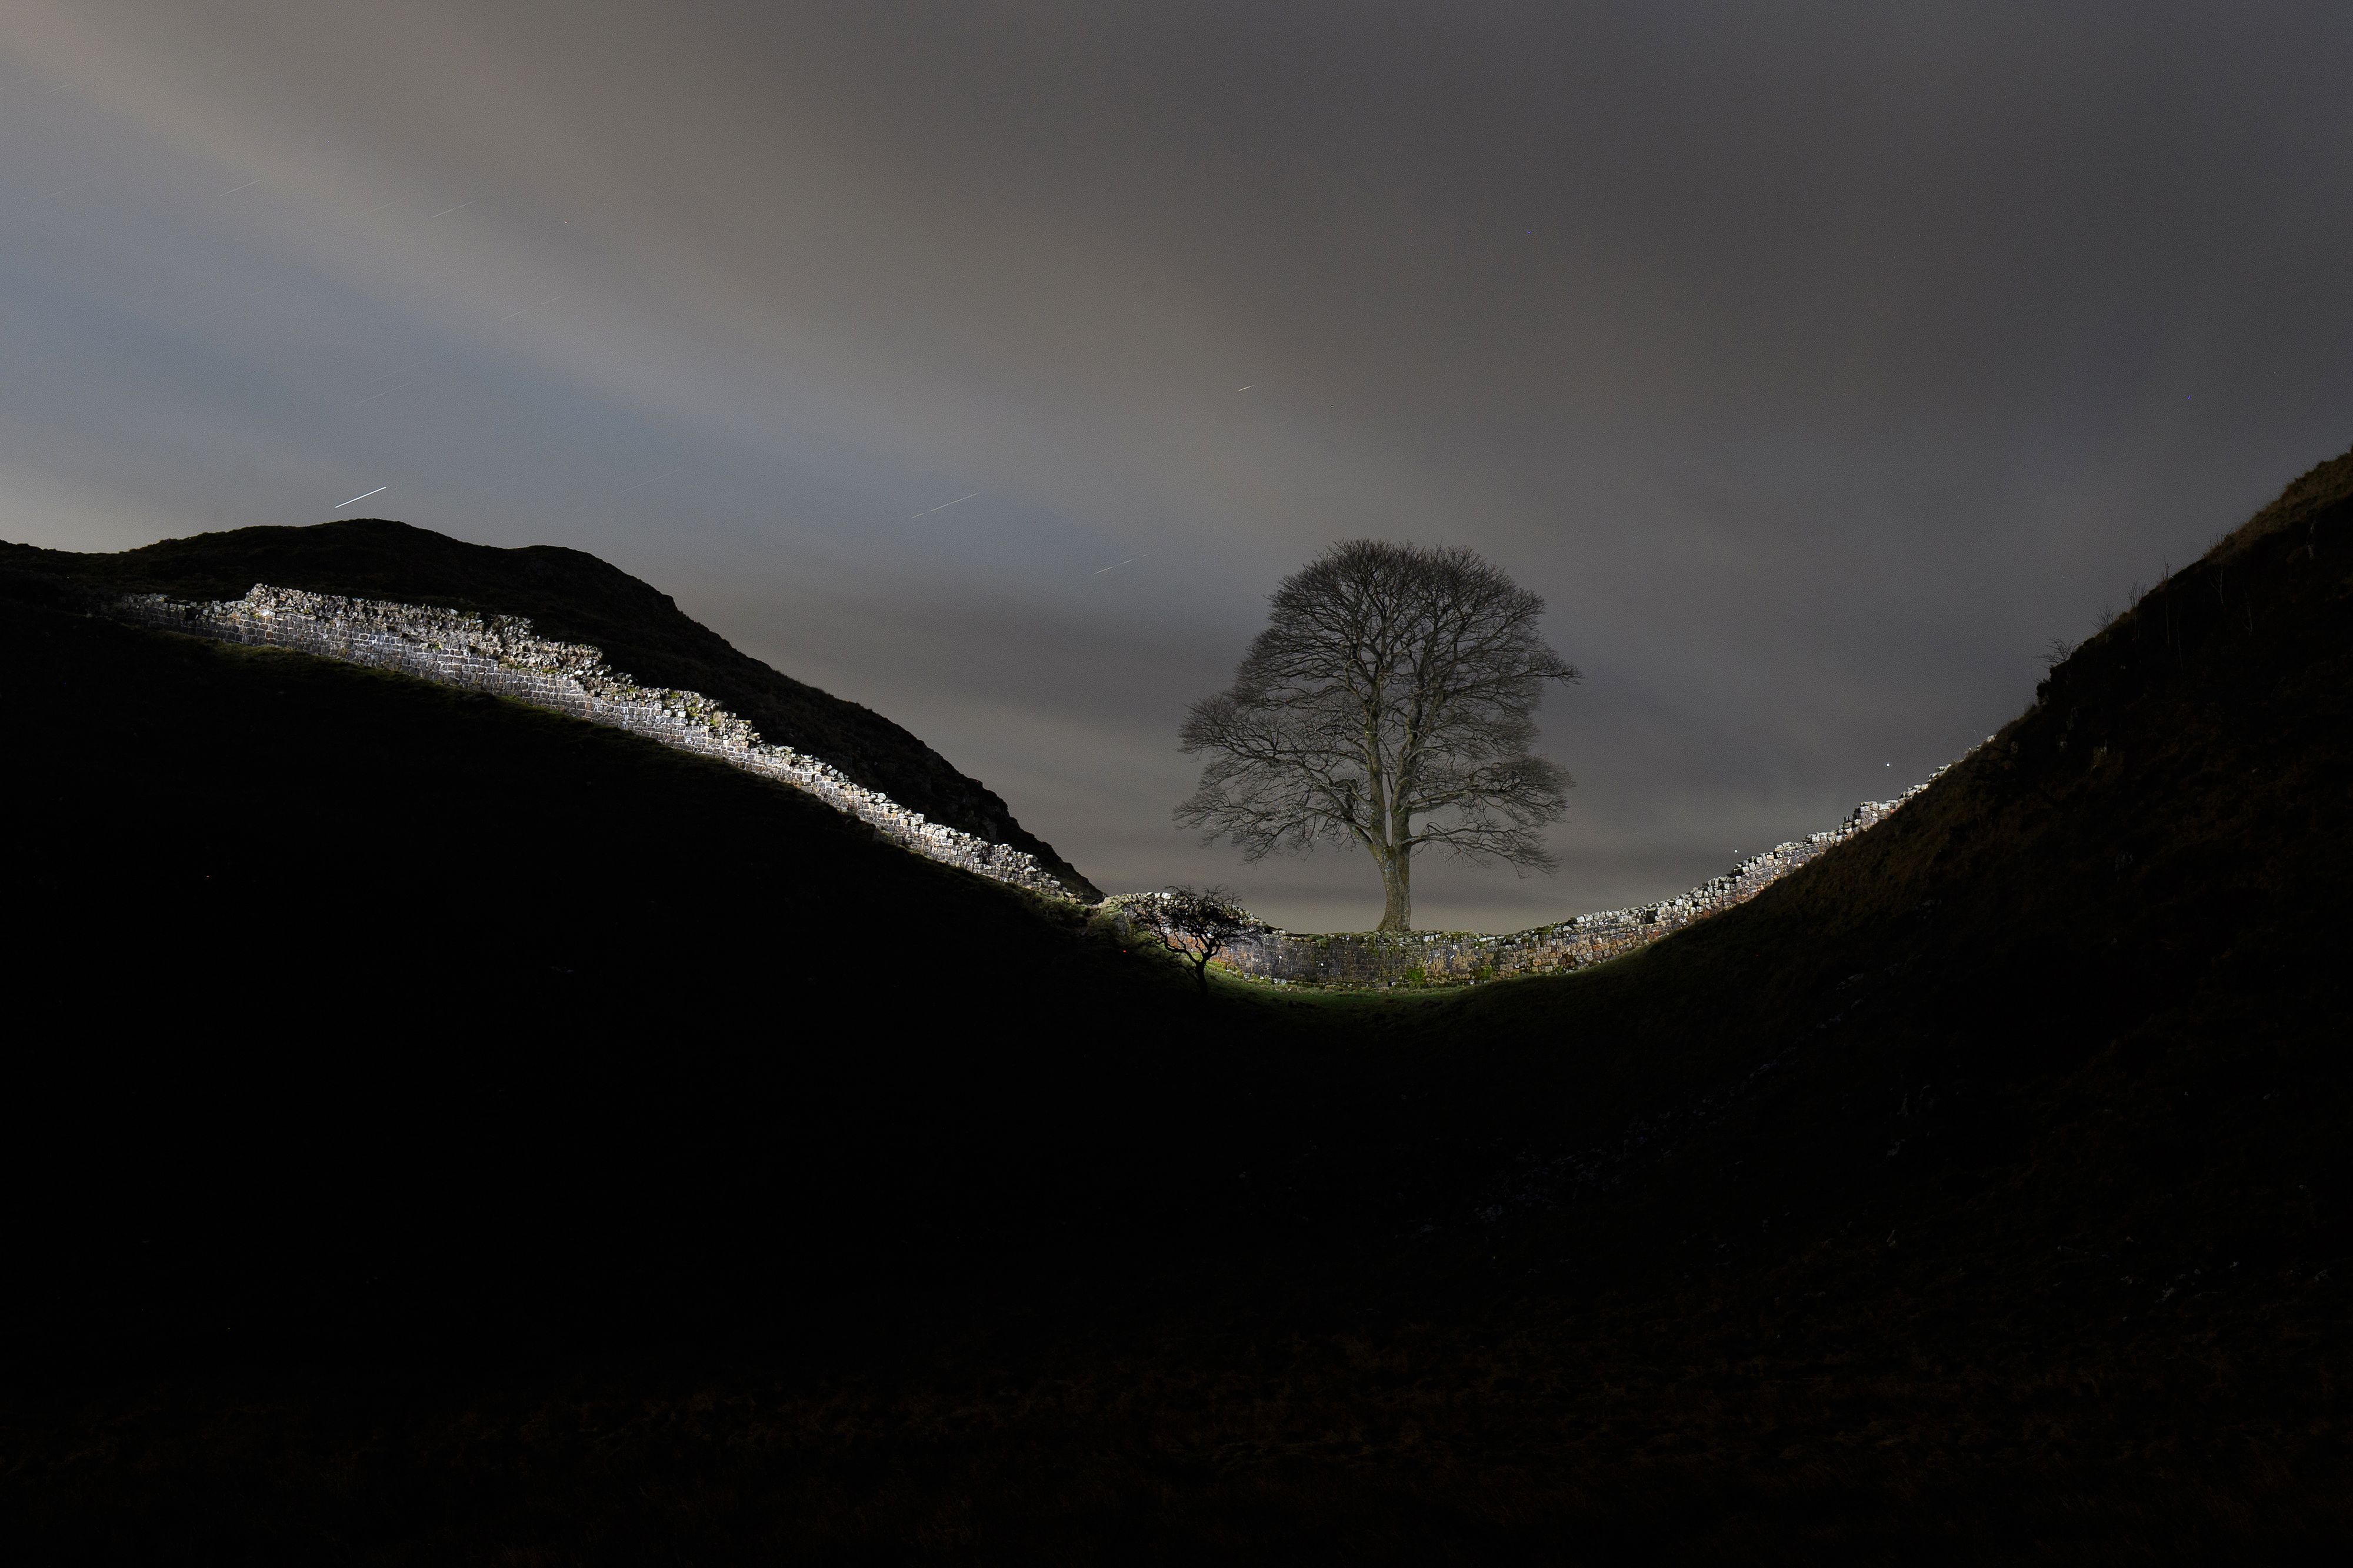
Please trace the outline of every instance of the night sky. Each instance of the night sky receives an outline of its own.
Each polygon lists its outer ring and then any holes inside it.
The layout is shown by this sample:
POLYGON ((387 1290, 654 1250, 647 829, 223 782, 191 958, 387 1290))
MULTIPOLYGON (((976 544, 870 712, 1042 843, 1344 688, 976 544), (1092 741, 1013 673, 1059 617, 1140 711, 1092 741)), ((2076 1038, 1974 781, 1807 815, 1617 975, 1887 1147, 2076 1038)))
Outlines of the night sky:
POLYGON ((1544 749, 1577 775, 1555 878, 1418 866, 1416 923, 1504 930, 1670 893, 1926 775, 2028 703, 2048 639, 2073 638, 2353 437, 2353 12, 2347 5, 1333 5, 302 4, 5 0, 0 71, 0 537, 96 551, 232 526, 380 514, 486 543, 575 545, 654 583, 747 651, 915 730, 1109 889, 1221 879, 1262 914, 1309 930, 1371 925, 1380 889, 1360 851, 1246 865, 1170 825, 1197 770, 1174 746, 1185 705, 1225 684, 1280 577, 1345 536, 1472 545, 1549 600, 1549 637, 1588 679, 1546 700, 1544 749))

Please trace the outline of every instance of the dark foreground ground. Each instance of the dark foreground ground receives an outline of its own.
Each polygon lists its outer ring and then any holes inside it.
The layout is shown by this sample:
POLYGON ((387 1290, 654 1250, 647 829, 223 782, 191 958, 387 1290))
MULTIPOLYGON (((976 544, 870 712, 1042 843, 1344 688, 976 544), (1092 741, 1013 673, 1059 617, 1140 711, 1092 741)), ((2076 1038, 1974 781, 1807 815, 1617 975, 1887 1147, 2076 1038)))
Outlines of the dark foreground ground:
POLYGON ((0 1530, 22 1560, 418 1563, 1358 1561, 2334 1561, 2353 1529, 2348 1365, 2347 806, 2353 798, 2353 461, 2339 459, 2074 654, 2031 710, 1896 818, 1729 914, 1599 971, 1398 1001, 1189 995, 1184 977, 1079 918, 907 858, 786 791, 622 736, 358 670, 103 625, 51 579, 15 580, 0 635, 29 751, 7 769, 12 904, 37 916, 12 949, 5 1405, 0 1407, 0 1530))

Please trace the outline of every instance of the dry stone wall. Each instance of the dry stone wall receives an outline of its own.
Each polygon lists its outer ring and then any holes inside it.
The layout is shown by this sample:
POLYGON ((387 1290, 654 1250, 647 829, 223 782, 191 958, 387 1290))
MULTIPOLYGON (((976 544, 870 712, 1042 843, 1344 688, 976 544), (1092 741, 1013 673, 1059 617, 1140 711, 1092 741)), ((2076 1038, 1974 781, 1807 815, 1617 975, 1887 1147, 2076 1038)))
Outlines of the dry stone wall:
POLYGON ((528 619, 313 594, 258 584, 242 600, 190 602, 152 594, 118 600, 118 614, 140 623, 224 640, 280 647, 396 671, 454 687, 488 692, 645 736, 793 785, 871 825, 885 837, 927 858, 1050 897, 1069 896, 1030 854, 938 824, 853 781, 824 761, 763 740, 753 726, 699 692, 645 687, 607 666, 597 647, 539 638, 528 619))
MULTIPOLYGON (((641 735, 792 784, 873 826, 895 843, 933 859, 1060 900, 1069 895, 1030 854, 938 824, 853 781, 822 760, 764 741, 751 725, 701 693, 644 686, 607 666, 597 647, 539 638, 528 619, 313 594, 258 584, 240 600, 196 602, 143 594, 116 602, 124 619, 223 640, 287 648, 411 675, 452 687, 488 692, 641 735)), ((1237 937, 1219 958, 1222 967, 1277 983, 1350 986, 1456 982, 1572 970, 1623 955, 1698 921, 1741 903, 1830 849, 1882 822, 1929 786, 1926 782, 1892 801, 1862 803, 1839 827, 1775 847, 1684 894, 1636 909, 1603 911, 1509 935, 1430 933, 1308 935, 1265 927, 1237 937)))
POLYGON ((1602 911, 1508 935, 1429 933, 1306 935, 1271 929, 1236 937, 1219 962, 1239 973, 1281 983, 1362 987, 1401 984, 1457 982, 1573 970, 1621 956, 1686 926, 1740 904, 1830 849, 1883 821, 1928 787, 1944 769, 1894 800, 1862 803, 1838 827, 1779 845, 1683 894, 1635 909, 1602 911))

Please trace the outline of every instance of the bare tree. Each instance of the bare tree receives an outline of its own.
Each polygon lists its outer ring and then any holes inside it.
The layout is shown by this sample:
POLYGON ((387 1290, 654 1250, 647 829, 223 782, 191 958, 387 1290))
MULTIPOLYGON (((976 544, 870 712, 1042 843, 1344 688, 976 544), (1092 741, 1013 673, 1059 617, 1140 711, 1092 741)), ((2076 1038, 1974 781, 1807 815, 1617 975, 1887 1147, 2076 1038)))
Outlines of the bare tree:
POLYGON ((1209 963, 1243 933, 1267 928, 1240 906, 1230 890, 1220 885, 1201 889, 1175 885, 1162 892, 1117 896, 1108 901, 1131 929, 1148 935, 1192 964, 1195 977, 1204 994, 1208 992, 1206 971, 1209 963))
POLYGON ((1179 825, 1204 831, 1204 843, 1226 837, 1251 860, 1326 841, 1360 843, 1377 863, 1386 893, 1380 931, 1410 929, 1410 863, 1418 848, 1436 844, 1464 858, 1550 871, 1555 866, 1541 830, 1564 813, 1570 776, 1530 750, 1545 683, 1579 679, 1537 634, 1543 602, 1471 551, 1357 541, 1340 543, 1282 583, 1272 596, 1270 624, 1250 645, 1230 689, 1193 705, 1180 732, 1184 752, 1208 753, 1198 789, 1175 811, 1179 825))

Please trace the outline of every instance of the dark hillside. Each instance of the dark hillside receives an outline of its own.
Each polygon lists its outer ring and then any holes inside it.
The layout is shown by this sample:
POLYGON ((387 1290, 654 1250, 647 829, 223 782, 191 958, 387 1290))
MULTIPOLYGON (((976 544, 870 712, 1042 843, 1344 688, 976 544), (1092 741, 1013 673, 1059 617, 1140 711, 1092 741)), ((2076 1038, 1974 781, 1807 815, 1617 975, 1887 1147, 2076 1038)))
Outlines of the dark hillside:
POLYGON ((1161 1205, 1222 1136, 1187 1075, 1211 1058, 1182 1026, 1195 1005, 1172 966, 1126 953, 1076 910, 921 859, 792 788, 604 728, 332 661, 126 627, 21 595, 0 605, 0 647, 20 749, 0 779, 9 839, 11 1079, 5 1111, 17 1289, 0 1305, 13 1345, 155 1345, 159 1355, 310 1342, 403 1357, 421 1344, 607 1335, 617 1322, 731 1324, 948 1269, 975 1289, 1161 1205), (1142 1019, 1107 1050, 1097 1034, 1107 1015, 1142 1019))
POLYGON ((2035 1562, 2331 1561, 2353 1529, 2352 1072, 2344 895, 2353 877, 2353 454, 2151 593, 2053 671, 2036 705, 1895 817, 1733 910, 1614 965, 1435 997, 1284 999, 1235 985, 1198 1007, 1175 977, 1013 893, 899 857, 750 780, 562 721, 315 661, 206 646, 24 608, 5 655, 40 752, 7 777, 22 902, 49 917, 16 991, 67 1005, 18 1109, 17 1257, 39 1265, 9 1342, 98 1352, 0 1412, 0 1510, 88 1558, 610 1563, 653 1561, 2035 1562), (101 1026, 182 1004, 131 1048, 101 1026), (232 1355, 221 1300, 269 1338, 232 1355), (802 878, 835 919, 765 895, 802 878))
POLYGON ((1566 1531, 1630 1523, 1705 1557, 1814 1548, 1910 1558, 1928 1533, 2043 1556, 2186 1557, 2306 1552, 2353 1529, 2347 1279, 2353 1263, 2353 975, 2345 900, 2353 872, 2353 457, 2352 453, 2304 476, 2275 506, 2150 593, 2053 671, 2035 706, 1894 818, 1741 907, 1616 965, 1373 1013, 1363 1030, 1367 1072, 1344 1116, 1362 1131, 1295 1165, 1304 1205, 1388 1194, 1398 1248, 1371 1251, 1349 1293, 1385 1303, 1284 1363, 1296 1415, 1422 1447, 1377 1462, 1404 1486, 1451 1459, 1549 1478, 1488 1488, 1473 1512, 1490 1523, 1527 1509, 1566 1531), (1416 1392, 1377 1391, 1347 1369, 1385 1365, 1416 1392), (1481 1386, 1475 1421, 1436 1396, 1481 1386))
POLYGON ((0 569, 58 576, 119 592, 155 592, 203 599, 238 597, 258 582, 316 592, 529 616, 543 636, 598 646, 614 667, 650 684, 702 691, 752 722, 765 738, 824 758, 864 784, 938 821, 1029 852, 1085 900, 1101 894, 1048 845, 1023 830, 998 795, 957 771, 919 739, 879 714, 786 677, 742 653, 681 613, 669 596, 589 554, 553 545, 504 549, 471 544, 396 521, 356 518, 308 527, 255 527, 174 540, 116 554, 78 554, 0 544, 0 569))
MULTIPOLYGON (((2077 1182, 2121 1202, 2116 1140, 2141 1140, 2137 1203, 2152 1204, 2225 1149, 2268 1166, 2295 1147, 2299 1181, 2343 1182, 2343 1158, 2314 1097, 2342 1093, 2337 1040, 2353 997, 2353 966, 2340 962, 2353 844, 2340 829, 2353 794, 2353 454, 2301 479, 2289 500, 2167 581, 2052 671, 2034 706, 1895 817, 1742 907, 1630 960, 1587 974, 1494 988, 1430 1007, 1398 1068, 1411 1088, 1451 1105, 1444 1120, 1535 1160, 1590 1154, 1580 1141, 1676 1113, 1687 1126, 1650 1139, 1648 1164, 1708 1166, 1698 1149, 1719 1146, 1746 1174, 1698 1180, 1751 1220, 1778 1199, 1756 1169, 1813 1168, 1848 1190, 1893 1194, 1958 1163, 1985 1175, 2043 1140, 2036 1180, 2077 1182), (2159 1083, 2180 1103, 2129 1138, 2117 1123, 2116 1098, 2159 1083), (2313 1135, 2301 1144, 2264 1127, 2279 1116, 2313 1135)), ((1535 1183, 1578 1185, 1567 1165, 1535 1183)), ((2168 1228, 2152 1214, 2137 1234, 2168 1228)))

